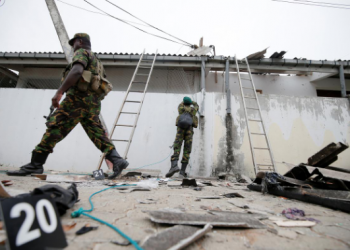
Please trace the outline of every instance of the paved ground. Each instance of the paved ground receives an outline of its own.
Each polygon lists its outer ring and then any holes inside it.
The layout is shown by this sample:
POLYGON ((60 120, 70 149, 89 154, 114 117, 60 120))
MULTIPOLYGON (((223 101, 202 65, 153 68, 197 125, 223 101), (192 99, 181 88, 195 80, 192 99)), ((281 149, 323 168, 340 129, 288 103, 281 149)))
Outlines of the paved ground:
MULTIPOLYGON (((115 225, 135 240, 141 240, 146 237, 169 227, 152 223, 144 210, 155 210, 167 208, 177 208, 186 212, 207 214, 206 209, 228 211, 245 212, 245 210, 232 205, 227 201, 240 201, 252 206, 257 206, 264 210, 272 210, 275 217, 281 216, 282 209, 297 207, 304 210, 307 216, 317 219, 322 222, 311 228, 282 228, 277 226, 269 219, 262 221, 269 229, 249 229, 215 228, 204 237, 185 249, 191 250, 230 249, 254 249, 258 250, 269 249, 350 249, 350 215, 345 213, 314 205, 297 201, 266 195, 248 190, 245 186, 240 186, 230 182, 211 181, 217 187, 207 186, 200 191, 196 191, 190 188, 171 188, 166 185, 150 191, 137 191, 129 193, 122 193, 117 190, 109 190, 97 195, 93 199, 96 208, 91 214, 115 225), (244 199, 234 198, 225 198, 212 200, 206 199, 196 201, 196 196, 213 196, 233 192, 238 192, 245 197, 244 199), (276 235, 270 229, 297 231, 297 239, 291 239, 276 235), (140 204, 138 200, 144 200, 149 198, 156 199, 156 204, 140 204), (227 183, 232 186, 224 187, 227 183)), ((105 250, 112 249, 135 249, 131 246, 125 247, 112 244, 112 240, 124 240, 118 234, 106 226, 101 225, 84 216, 76 219, 70 218, 70 213, 81 207, 86 209, 90 207, 88 200, 89 196, 93 193, 107 187, 103 185, 103 181, 94 181, 78 184, 80 201, 62 217, 62 224, 78 223, 74 228, 66 233, 67 240, 69 245, 66 249, 101 249, 105 250), (99 226, 98 230, 77 237, 74 233, 86 223, 99 226)), ((9 179, 13 180, 14 184, 5 188, 13 195, 29 191, 34 188, 47 184, 47 182, 36 180, 32 177, 9 177, 2 173, 0 176, 0 180, 9 179)), ((67 188, 68 183, 56 183, 67 188)))

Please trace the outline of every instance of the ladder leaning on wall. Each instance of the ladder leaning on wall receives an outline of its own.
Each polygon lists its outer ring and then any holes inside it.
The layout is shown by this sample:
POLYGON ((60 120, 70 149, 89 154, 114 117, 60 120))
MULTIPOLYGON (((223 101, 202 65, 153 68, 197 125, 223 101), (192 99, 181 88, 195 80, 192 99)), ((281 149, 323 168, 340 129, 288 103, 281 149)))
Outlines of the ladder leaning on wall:
MULTIPOLYGON (((112 141, 123 142, 127 143, 123 158, 127 160, 127 155, 131 144, 140 114, 141 109, 144 101, 148 86, 153 70, 157 55, 157 50, 152 59, 148 59, 148 56, 145 56, 145 49, 141 55, 129 85, 127 90, 123 101, 114 123, 110 134, 109 135, 109 139, 112 141), (112 139, 116 127, 131 127, 131 133, 128 140, 122 139, 112 139), (136 116, 133 124, 131 125, 118 123, 119 119, 120 119, 121 115, 134 115, 136 116), (128 112, 124 111, 125 103, 137 103, 139 104, 137 108, 134 112, 128 112), (128 99, 130 93, 142 93, 141 100, 136 100, 138 101, 128 99), (143 86, 141 90, 137 90, 133 89, 133 85, 139 85, 143 86), (136 80, 137 77, 141 77, 141 80, 136 80)), ((105 155, 104 153, 100 158, 98 165, 98 169, 100 169, 105 155)))
POLYGON ((250 86, 243 86, 242 84, 238 62, 236 56, 235 57, 236 67, 240 88, 243 104, 246 123, 247 124, 248 136, 250 144, 253 163, 254 165, 255 174, 261 171, 271 171, 275 172, 275 165, 273 157, 272 151, 265 127, 257 94, 256 90, 252 76, 247 58, 245 58, 245 62, 247 66, 247 69, 249 77, 248 81, 250 82, 250 86), (266 163, 260 162, 259 164, 257 161, 255 152, 264 150, 262 151, 268 151, 269 153, 270 162, 266 163), (266 147, 255 147, 252 138, 254 136, 263 136, 265 139, 266 147), (252 126, 250 122, 261 124, 262 132, 252 132, 252 126), (248 118, 248 114, 247 110, 251 110, 253 112, 257 113, 258 120, 253 118, 249 117, 248 118), (247 107, 246 102, 247 98, 257 105, 252 108, 250 103, 250 107, 247 107), (253 91, 253 96, 245 94, 249 91, 253 91), (248 91, 244 91, 245 88, 248 91))

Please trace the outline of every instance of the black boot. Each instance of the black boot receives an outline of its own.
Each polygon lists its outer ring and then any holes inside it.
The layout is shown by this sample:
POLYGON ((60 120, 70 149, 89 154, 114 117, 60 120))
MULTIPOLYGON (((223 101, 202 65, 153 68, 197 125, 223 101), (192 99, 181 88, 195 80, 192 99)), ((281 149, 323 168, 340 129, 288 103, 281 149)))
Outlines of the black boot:
POLYGON ((113 163, 113 169, 114 173, 109 176, 108 179, 113 179, 120 175, 123 169, 128 168, 126 167, 130 164, 128 162, 121 157, 120 156, 116 150, 117 149, 113 149, 107 154, 105 158, 113 163))
POLYGON ((171 167, 169 171, 166 175, 167 179, 168 178, 174 175, 175 173, 180 171, 179 166, 178 168, 177 160, 173 161, 171 161, 171 167))
POLYGON ((12 176, 24 176, 32 174, 42 174, 44 170, 43 167, 43 163, 44 165, 46 161, 49 154, 48 152, 44 152, 40 153, 33 151, 32 154, 31 162, 21 167, 20 170, 11 171, 7 171, 7 175, 12 176))
POLYGON ((188 178, 187 177, 186 171, 185 173, 188 163, 182 163, 182 165, 181 170, 179 174, 183 176, 184 178, 188 178))

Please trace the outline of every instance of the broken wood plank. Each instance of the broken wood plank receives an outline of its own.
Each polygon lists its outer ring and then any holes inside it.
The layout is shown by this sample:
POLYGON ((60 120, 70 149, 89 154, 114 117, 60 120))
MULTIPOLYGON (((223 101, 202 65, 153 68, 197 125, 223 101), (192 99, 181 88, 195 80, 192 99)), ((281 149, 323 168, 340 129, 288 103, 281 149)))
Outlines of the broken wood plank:
POLYGON ((67 182, 72 183, 72 182, 76 183, 83 182, 87 181, 91 179, 91 177, 87 175, 47 175, 46 180, 48 182, 67 182))
POLYGON ((33 176, 40 179, 41 180, 46 180, 47 176, 46 174, 33 174, 30 176, 33 176))
POLYGON ((8 198, 12 196, 9 194, 8 193, 4 187, 2 183, 0 183, 0 197, 3 198, 8 198))
MULTIPOLYGON (((308 159, 308 165, 312 166, 323 167, 327 167, 338 159, 337 155, 348 148, 349 146, 340 142, 336 143, 331 143, 315 154, 308 159)), ((340 170, 335 170, 338 171, 340 170)))
POLYGON ((204 214, 177 213, 170 212, 164 211, 146 211, 150 216, 152 221, 158 223, 170 224, 187 225, 203 225, 210 224, 215 227, 223 227, 246 228, 265 228, 265 225, 263 224, 253 216, 249 216, 244 217, 229 213, 220 215, 204 214))
POLYGON ((195 198, 199 199, 220 199, 223 197, 217 196, 199 196, 195 198))
POLYGON ((208 213, 215 215, 229 214, 233 214, 242 219, 249 218, 253 217, 259 220, 262 220, 270 218, 266 215, 255 213, 242 213, 238 212, 224 211, 213 210, 209 210, 208 213))
POLYGON ((211 231, 212 227, 209 223, 203 229, 199 229, 195 227, 189 226, 178 225, 165 230, 157 234, 151 236, 145 239, 144 243, 141 243, 141 247, 145 250, 179 250, 184 248, 197 240, 202 237, 207 233, 211 231))
MULTIPOLYGON (((148 188, 136 187, 130 188, 130 187, 125 190, 123 191, 120 191, 120 193, 130 193, 134 191, 150 191, 152 190, 148 188)), ((115 189, 119 189, 121 188, 117 188, 115 189)))
POLYGON ((318 223, 311 221, 294 221, 288 220, 290 221, 274 221, 275 224, 282 227, 311 227, 316 225, 318 223))

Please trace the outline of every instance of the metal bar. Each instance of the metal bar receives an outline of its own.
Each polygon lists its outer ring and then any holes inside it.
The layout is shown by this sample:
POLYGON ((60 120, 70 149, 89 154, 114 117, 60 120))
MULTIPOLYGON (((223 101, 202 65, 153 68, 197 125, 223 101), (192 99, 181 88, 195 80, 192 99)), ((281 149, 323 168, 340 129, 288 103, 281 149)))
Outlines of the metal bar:
POLYGON ((254 147, 254 149, 263 150, 269 150, 269 148, 264 148, 258 147, 254 147))
POLYGON ((131 142, 135 131, 136 125, 138 121, 140 114, 140 113, 144 100, 147 90, 149 83, 153 70, 153 69, 157 55, 158 50, 157 50, 153 59, 152 65, 150 70, 149 75, 147 79, 147 81, 142 98, 141 102, 139 106, 138 114, 134 122, 134 128, 133 128, 129 139, 129 143, 127 145, 126 150, 124 154, 124 159, 128 158, 127 157, 128 151, 129 151, 131 142))
POLYGON ((346 95, 346 87, 344 73, 344 69, 342 63, 339 67, 339 75, 340 81, 341 91, 341 95, 342 97, 346 97, 347 93, 346 95))
POLYGON ((252 133, 250 134, 257 135, 266 135, 263 133, 252 133))
POLYGON ((229 57, 226 61, 225 74, 225 83, 226 99, 226 106, 227 104, 226 110, 227 114, 231 114, 231 93, 229 81, 229 57))
POLYGON ((255 110, 259 110, 260 109, 256 108, 247 107, 247 109, 255 110))
MULTIPOLYGON (((129 86, 127 90, 123 101, 116 118, 110 133, 109 138, 110 139, 112 139, 112 136, 115 130, 116 126, 121 114, 123 108, 127 97, 130 90, 135 77, 142 59, 144 55, 145 50, 143 50, 142 55, 141 53, 140 59, 137 65, 134 73, 130 82, 129 86)), ((102 154, 99 161, 98 165, 98 169, 100 169, 102 165, 103 160, 106 154, 102 154)))
POLYGON ((205 85, 205 67, 206 63, 205 61, 205 57, 202 56, 201 59, 201 88, 202 98, 201 107, 200 116, 203 117, 204 117, 205 105, 205 92, 206 94, 205 85))
POLYGON ((121 114, 137 114, 139 113, 133 112, 121 112, 121 114))
POLYGON ((125 142, 129 142, 129 140, 123 140, 115 139, 111 139, 111 141, 118 141, 125 142))
POLYGON ((140 103, 140 101, 135 101, 127 100, 124 102, 135 103, 140 103))
POLYGON ((262 120, 254 119, 248 119, 249 121, 262 122, 262 120))
POLYGON ((270 156, 271 160, 271 161, 273 165, 274 171, 275 169, 275 164, 271 147, 266 131, 265 124, 264 126, 263 118, 261 113, 261 109, 257 95, 254 82, 252 77, 248 61, 245 57, 245 59, 247 66, 248 72, 252 85, 257 102, 258 110, 259 108, 259 113, 261 120, 261 122, 264 134, 265 134, 266 138, 267 145, 270 150, 269 151, 270 156))
POLYGON ((255 157, 252 140, 251 136, 250 127, 249 125, 247 112, 245 100, 243 91, 241 79, 240 74, 239 67, 236 56, 235 54, 235 59, 236 67, 239 83, 242 100, 244 109, 245 118, 248 132, 248 136, 250 144, 251 151, 253 164, 254 165, 255 173, 257 173, 258 169, 257 165, 256 164, 255 157))
POLYGON ((248 96, 244 96, 244 98, 251 99, 256 99, 258 98, 248 96))
POLYGON ((117 124, 114 126, 118 126, 129 127, 133 127, 133 125, 117 124))

